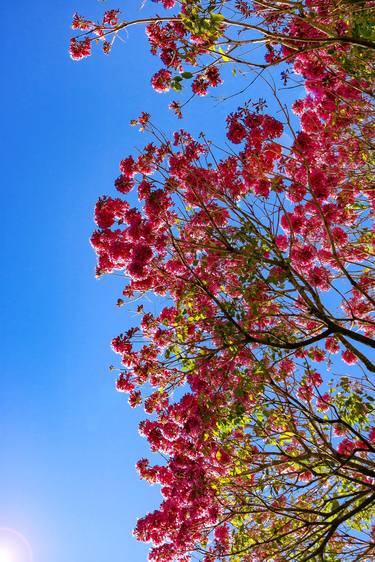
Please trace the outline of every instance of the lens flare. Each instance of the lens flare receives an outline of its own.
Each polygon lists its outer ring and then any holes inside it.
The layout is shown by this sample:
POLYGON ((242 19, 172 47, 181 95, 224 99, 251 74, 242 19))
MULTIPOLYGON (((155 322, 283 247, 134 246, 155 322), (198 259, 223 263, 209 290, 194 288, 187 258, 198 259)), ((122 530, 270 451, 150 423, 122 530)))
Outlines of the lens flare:
POLYGON ((12 554, 9 549, 2 547, 0 547, 0 562, 13 562, 14 558, 13 560, 12 554))
POLYGON ((27 539, 18 530, 8 527, 0 527, 0 562, 33 562, 33 554, 31 546, 27 539))

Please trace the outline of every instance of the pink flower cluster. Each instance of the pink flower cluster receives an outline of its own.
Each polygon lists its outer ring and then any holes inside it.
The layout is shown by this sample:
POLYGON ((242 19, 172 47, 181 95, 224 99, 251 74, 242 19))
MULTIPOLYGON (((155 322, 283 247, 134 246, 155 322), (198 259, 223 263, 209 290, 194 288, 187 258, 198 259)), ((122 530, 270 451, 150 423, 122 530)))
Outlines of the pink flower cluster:
MULTIPOLYGON (((305 464, 306 448, 313 451, 310 459, 324 459, 325 449, 331 464, 325 466, 333 482, 341 470, 348 470, 348 480, 367 483, 345 460, 351 456, 367 459, 375 444, 375 430, 366 419, 362 390, 349 385, 361 415, 353 428, 339 416, 345 384, 328 387, 331 368, 337 380, 363 357, 356 345, 374 334, 370 294, 372 282, 367 267, 371 252, 368 224, 374 196, 365 172, 365 151, 355 133, 367 116, 368 105, 360 84, 346 76, 332 54, 324 50, 295 53, 285 45, 276 50, 271 46, 268 60, 293 55, 292 64, 303 80, 308 94, 292 106, 301 126, 288 149, 282 139, 288 123, 244 106, 227 117, 227 138, 233 146, 216 157, 211 144, 180 129, 170 142, 149 143, 139 155, 123 158, 115 187, 123 195, 136 190, 139 203, 135 206, 119 197, 100 197, 95 210, 97 229, 91 239, 98 256, 98 275, 119 271, 128 279, 123 298, 148 293, 168 298, 167 306, 157 315, 138 309, 141 319, 139 326, 114 339, 112 345, 123 366, 116 385, 119 391, 128 393, 131 407, 142 405, 151 417, 140 423, 140 433, 147 438, 152 451, 163 454, 165 463, 153 466, 144 458, 136 464, 142 479, 161 485, 162 503, 158 509, 139 520, 134 534, 140 540, 153 542, 149 559, 155 562, 189 562, 196 547, 204 551, 205 561, 226 558, 238 533, 231 521, 234 495, 241 492, 246 511, 248 498, 272 502, 272 509, 263 509, 260 502, 250 524, 245 518, 246 534, 255 544, 267 529, 283 521, 287 535, 292 528, 282 518, 302 504, 308 505, 322 471, 305 464), (310 440, 313 424, 322 424, 322 432, 310 440), (281 488, 297 491, 286 499, 281 488), (276 496, 270 500, 263 491, 272 489, 276 496), (294 462, 299 455, 305 462, 294 462)), ((192 91, 200 96, 222 82, 216 65, 200 69, 198 59, 207 53, 208 43, 204 37, 192 37, 181 21, 157 22, 148 25, 147 32, 153 54, 159 54, 164 66, 150 79, 157 92, 167 92, 188 63, 193 66, 192 91)), ((294 38, 320 38, 322 34, 298 19, 287 25, 294 38)), ((272 554, 255 546, 252 560, 267 560, 272 554)), ((133 123, 153 130, 147 113, 133 123)), ((253 8, 243 1, 236 6, 246 18, 253 8)), ((73 44, 76 58, 84 57, 82 45, 87 39, 73 44)), ((117 25, 117 12, 107 16, 106 25, 117 25)), ((275 14, 261 12, 268 22, 278 23, 275 14)), ((89 24, 77 17, 77 30, 89 24)), ((324 12, 324 1, 310 9, 324 12)), ((172 101, 172 107, 179 116, 181 105, 172 101)), ((175 3, 165 0, 162 5, 169 9, 175 3)))

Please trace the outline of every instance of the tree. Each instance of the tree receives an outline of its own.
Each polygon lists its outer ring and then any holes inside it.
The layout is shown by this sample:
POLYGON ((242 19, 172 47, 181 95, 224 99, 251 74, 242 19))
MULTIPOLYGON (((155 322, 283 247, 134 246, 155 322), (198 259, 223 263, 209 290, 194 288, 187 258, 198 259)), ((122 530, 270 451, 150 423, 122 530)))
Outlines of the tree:
MULTIPOLYGON (((183 81, 193 79, 192 90, 194 95, 205 95, 210 86, 216 87, 221 83, 220 67, 228 62, 260 72, 267 68, 293 59, 296 54, 316 52, 323 48, 335 55, 331 69, 334 73, 337 59, 351 75, 367 76, 371 83, 372 56, 375 46, 370 15, 372 7, 371 2, 360 0, 297 2, 290 1, 280 2, 264 1, 249 3, 245 1, 185 0, 179 3, 174 0, 154 0, 168 10, 164 16, 156 15, 135 20, 121 20, 119 10, 107 10, 99 23, 75 14, 73 21, 73 29, 80 30, 82 34, 71 40, 70 53, 73 59, 80 59, 90 55, 92 44, 101 40, 104 53, 109 53, 116 38, 120 36, 122 31, 135 25, 145 25, 152 54, 159 56, 164 67, 154 75, 151 81, 155 91, 162 92, 172 88, 178 92, 182 89, 183 81), (257 46, 266 46, 267 52, 264 61, 259 60, 257 46)), ((179 113, 177 102, 173 107, 179 113)))
MULTIPOLYGON (((115 185, 122 195, 137 188, 140 207, 132 209, 125 198, 101 197, 94 215, 99 228, 91 238, 98 257, 97 276, 121 270, 128 280, 123 297, 128 300, 146 292, 165 299, 167 304, 157 316, 139 306, 140 324, 111 342, 123 361, 116 388, 128 393, 131 406, 143 404, 150 418, 141 423, 141 432, 165 461, 154 467, 144 458, 137 465, 142 478, 160 485, 164 499, 159 509, 137 522, 136 538, 153 543, 149 560, 189 562, 193 553, 205 562, 230 559, 239 561, 371 560, 375 553, 373 530, 375 428, 373 423, 372 338, 374 332, 373 259, 374 237, 371 226, 374 198, 371 170, 371 101, 368 69, 371 44, 367 30, 358 38, 358 18, 362 18, 368 4, 324 3, 258 3, 253 7, 235 4, 239 18, 228 23, 226 12, 233 3, 207 4, 184 2, 179 16, 153 19, 151 43, 156 53, 155 33, 175 43, 172 58, 161 52, 165 68, 152 81, 158 91, 161 83, 176 88, 190 77, 184 66, 189 60, 197 70, 192 86, 219 84, 209 78, 218 66, 237 59, 248 65, 241 50, 246 44, 249 26, 266 41, 266 65, 288 59, 291 70, 301 76, 308 94, 288 109, 279 100, 282 120, 264 113, 262 107, 246 104, 227 117, 227 136, 232 148, 219 149, 202 134, 198 141, 181 129, 170 142, 155 129, 146 113, 135 122, 154 137, 140 156, 123 158, 115 185), (242 24, 237 43, 229 35, 235 20, 242 24), (281 140, 286 129, 294 141, 287 147, 281 140), (293 126, 291 111, 299 118, 300 131, 293 126)), ((91 33, 110 35, 129 24, 119 24, 118 13, 110 10, 100 26, 76 16, 74 26, 90 33, 76 49, 89 44, 91 33)))

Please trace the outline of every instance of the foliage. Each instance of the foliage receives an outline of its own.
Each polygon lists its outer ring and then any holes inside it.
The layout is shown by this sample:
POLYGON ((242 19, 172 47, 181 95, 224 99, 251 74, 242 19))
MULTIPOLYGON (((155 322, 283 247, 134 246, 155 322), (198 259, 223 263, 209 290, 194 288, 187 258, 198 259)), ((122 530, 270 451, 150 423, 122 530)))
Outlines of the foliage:
MULTIPOLYGON (((120 19, 119 9, 106 11, 101 22, 88 20, 76 14, 73 21, 73 28, 83 33, 77 38, 72 39, 70 52, 73 59, 80 59, 90 55, 92 43, 101 41, 104 53, 109 53, 114 42, 121 32, 134 25, 145 25, 150 45, 151 53, 160 57, 164 67, 154 75, 151 81, 153 88, 159 92, 172 90, 181 91, 185 80, 191 81, 191 88, 194 95, 206 95, 208 88, 217 86, 221 83, 220 72, 222 65, 229 62, 240 67, 250 68, 258 72, 291 59, 298 53, 306 53, 324 48, 333 53, 350 74, 360 78, 366 76, 371 82, 372 54, 375 48, 373 19, 371 19, 372 3, 364 0, 328 0, 297 2, 290 1, 274 2, 266 0, 250 3, 240 0, 184 0, 180 3, 170 0, 154 0, 167 10, 166 15, 129 21, 120 19), (266 46, 267 53, 264 61, 259 60, 257 48, 266 46)), ((179 103, 175 101, 172 107, 179 116, 179 103)), ((335 72, 335 61, 331 70, 335 72)))
MULTIPOLYGON (((102 197, 96 205, 95 218, 98 228, 91 239, 98 256, 97 276, 120 270, 128 280, 119 304, 150 293, 164 299, 166 306, 155 316, 139 305, 140 323, 112 341, 114 351, 121 355, 122 365, 117 383, 118 390, 129 393, 131 407, 143 404, 148 417, 139 427, 154 452, 162 453, 164 461, 154 467, 144 458, 137 465, 142 478, 161 485, 163 500, 158 510, 137 521, 136 538, 153 544, 148 558, 155 562, 191 561, 192 555, 205 562, 229 559, 240 562, 372 560, 375 554, 373 529, 375 436, 372 374, 375 370, 372 360, 374 325, 373 265, 374 235, 371 227, 374 199, 371 159, 372 133, 369 71, 371 40, 368 25, 360 23, 367 4, 338 2, 208 3, 185 1, 178 16, 144 21, 154 54, 160 52, 165 67, 151 79, 155 90, 182 89, 181 81, 193 79, 193 92, 203 93, 220 83, 219 66, 228 62, 264 67, 288 59, 291 71, 303 78, 307 96, 286 109, 273 89, 282 117, 280 121, 247 103, 227 117, 227 136, 231 148, 219 149, 203 136, 197 139, 180 129, 170 141, 161 135, 144 112, 135 123, 154 137, 139 156, 123 158, 115 185, 121 195, 137 189, 139 206, 132 209, 124 197, 102 197), (244 45, 260 40, 266 43, 265 64, 244 59, 244 45), (238 27, 237 40, 228 35, 238 27), (293 142, 285 144, 285 132, 293 142), (300 131, 292 125, 298 119, 300 131)), ((81 43, 73 42, 73 56, 80 59, 80 44, 89 48, 92 34, 107 36, 128 26, 114 10, 107 12, 101 25, 76 17, 73 25, 87 33, 81 43)), ((165 8, 173 8, 174 1, 163 0, 165 8)))

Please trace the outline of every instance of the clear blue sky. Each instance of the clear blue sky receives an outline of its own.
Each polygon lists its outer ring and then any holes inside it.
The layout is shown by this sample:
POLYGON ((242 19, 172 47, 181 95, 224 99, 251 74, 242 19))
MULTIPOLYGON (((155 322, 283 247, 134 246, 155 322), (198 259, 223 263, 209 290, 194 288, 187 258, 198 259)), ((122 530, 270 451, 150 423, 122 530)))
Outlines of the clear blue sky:
MULTIPOLYGON (((115 305, 122 283, 114 277, 94 279, 95 257, 88 241, 94 227, 92 217, 97 196, 113 192, 113 180, 118 174, 118 160, 148 140, 127 124, 143 110, 151 111, 160 127, 180 127, 167 110, 168 96, 155 95, 148 86, 149 75, 161 65, 149 55, 143 30, 133 30, 126 45, 118 42, 109 58, 100 53, 78 64, 71 61, 67 53, 71 17, 75 10, 89 17, 108 9, 131 5, 133 15, 137 12, 138 0, 127 3, 114 0, 105 4, 92 0, 22 0, 1 3, 2 43, 1 135, 2 217, 1 301, 0 488, 0 549, 8 534, 1 527, 13 528, 22 533, 32 545, 35 562, 145 562, 147 547, 137 544, 130 534, 137 517, 158 504, 158 491, 139 481, 134 465, 138 458, 147 455, 147 444, 138 436, 137 426, 143 412, 130 410, 125 397, 114 390, 114 379, 107 367, 118 360, 109 347, 110 340, 134 321, 129 308, 118 309, 115 305)), ((217 106, 207 99, 188 108, 185 126, 191 129, 221 130, 225 114, 242 101, 238 98, 230 104, 217 106)), ((254 92, 254 99, 262 95, 259 83, 254 92)))

